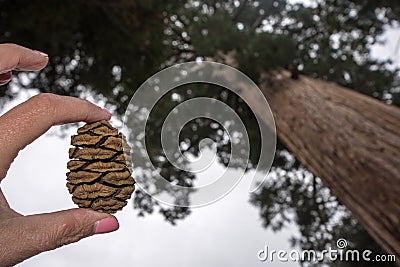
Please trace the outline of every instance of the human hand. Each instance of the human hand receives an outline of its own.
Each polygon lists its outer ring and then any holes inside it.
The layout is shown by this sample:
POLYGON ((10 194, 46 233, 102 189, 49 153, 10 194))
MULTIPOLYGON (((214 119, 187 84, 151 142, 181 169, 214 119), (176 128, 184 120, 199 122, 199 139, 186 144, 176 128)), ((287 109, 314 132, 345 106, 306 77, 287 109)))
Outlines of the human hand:
MULTIPOLYGON (((10 266, 18 263, 41 252, 51 250, 64 245, 75 242, 85 237, 95 234, 110 232, 118 229, 119 225, 115 217, 104 213, 100 213, 87 209, 74 209, 44 214, 24 216, 16 212, 10 208, 3 194, 0 189, 0 266, 10 266)), ((48 94, 40 94, 17 106, 0 117, 0 181, 5 178, 8 169, 20 150, 29 144, 48 130, 51 126, 79 121, 92 122, 111 118, 111 113, 87 101, 71 97, 48 94)), ((0 85, 7 83, 11 78, 12 70, 38 71, 48 64, 48 56, 43 53, 12 44, 0 44, 0 85)))

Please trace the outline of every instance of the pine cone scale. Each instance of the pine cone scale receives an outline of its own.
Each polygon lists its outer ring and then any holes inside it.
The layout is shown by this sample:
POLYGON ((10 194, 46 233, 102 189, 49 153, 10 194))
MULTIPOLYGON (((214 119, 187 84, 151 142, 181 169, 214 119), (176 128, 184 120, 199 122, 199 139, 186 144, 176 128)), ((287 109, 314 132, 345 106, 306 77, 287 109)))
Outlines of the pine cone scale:
POLYGON ((121 134, 106 121, 101 121, 95 123, 87 124, 77 130, 78 134, 71 137, 71 145, 76 146, 69 149, 69 156, 70 160, 67 165, 70 172, 67 173, 67 187, 72 196, 72 200, 80 207, 90 208, 102 212, 113 213, 123 208, 127 203, 127 199, 129 199, 135 188, 135 182, 131 175, 130 160, 130 156, 126 154, 131 150, 121 134))

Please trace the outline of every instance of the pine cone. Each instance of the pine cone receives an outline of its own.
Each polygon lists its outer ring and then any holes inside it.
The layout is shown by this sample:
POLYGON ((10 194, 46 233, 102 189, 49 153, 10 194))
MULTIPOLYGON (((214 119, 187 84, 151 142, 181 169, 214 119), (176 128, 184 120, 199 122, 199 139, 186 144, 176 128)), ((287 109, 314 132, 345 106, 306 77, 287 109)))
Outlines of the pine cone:
POLYGON ((131 170, 130 166, 131 162, 129 155, 124 153, 124 151, 129 152, 130 149, 121 133, 110 125, 108 121, 103 121, 87 124, 77 130, 78 134, 71 137, 71 145, 76 146, 69 149, 69 160, 67 167, 71 171, 67 173, 67 187, 72 196, 74 203, 83 208, 90 208, 97 211, 109 213, 114 213, 124 207, 134 190, 134 180, 131 176, 131 170))

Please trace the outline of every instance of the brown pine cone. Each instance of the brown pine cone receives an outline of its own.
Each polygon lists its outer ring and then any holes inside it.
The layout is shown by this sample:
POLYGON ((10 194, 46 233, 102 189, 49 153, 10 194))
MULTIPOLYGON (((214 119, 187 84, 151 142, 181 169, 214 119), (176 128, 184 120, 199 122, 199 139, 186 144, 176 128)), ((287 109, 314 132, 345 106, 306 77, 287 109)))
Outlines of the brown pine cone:
POLYGON ((77 130, 78 134, 71 137, 71 145, 76 146, 69 149, 69 160, 67 167, 71 171, 67 173, 67 187, 72 196, 74 203, 83 208, 90 208, 97 211, 109 213, 114 213, 124 207, 134 190, 134 180, 131 176, 131 170, 130 166, 131 162, 129 155, 130 148, 125 141, 123 136, 104 119, 103 121, 87 124, 77 130))

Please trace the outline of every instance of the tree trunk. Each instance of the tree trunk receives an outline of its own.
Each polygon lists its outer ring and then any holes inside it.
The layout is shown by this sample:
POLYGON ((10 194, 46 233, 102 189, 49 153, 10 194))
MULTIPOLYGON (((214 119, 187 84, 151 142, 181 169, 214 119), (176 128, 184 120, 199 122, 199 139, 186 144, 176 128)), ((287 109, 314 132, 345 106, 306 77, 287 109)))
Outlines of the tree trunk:
POLYGON ((261 83, 260 88, 268 100, 274 115, 278 137, 303 165, 315 175, 321 178, 323 182, 353 214, 377 242, 390 253, 400 259, 400 109, 394 106, 390 106, 372 98, 344 88, 335 84, 301 76, 298 80, 291 79, 288 72, 280 71, 272 78, 266 79, 261 83))

